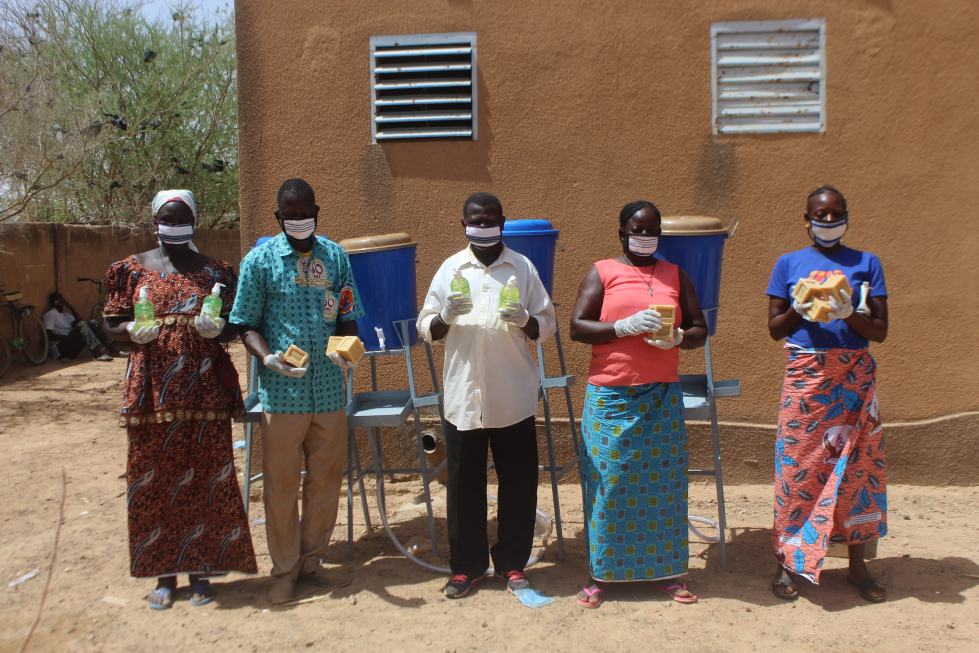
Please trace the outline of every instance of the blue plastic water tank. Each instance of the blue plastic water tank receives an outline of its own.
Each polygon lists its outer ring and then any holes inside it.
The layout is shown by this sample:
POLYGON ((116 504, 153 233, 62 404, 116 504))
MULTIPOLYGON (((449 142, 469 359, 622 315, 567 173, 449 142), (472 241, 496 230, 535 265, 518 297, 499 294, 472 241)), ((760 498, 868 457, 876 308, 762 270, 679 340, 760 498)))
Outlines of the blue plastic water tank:
POLYGON ((346 239, 338 243, 349 255, 354 278, 366 315, 357 320, 359 337, 367 350, 379 350, 381 346, 374 327, 382 327, 385 337, 385 346, 389 349, 400 347, 401 343, 396 332, 393 322, 403 320, 412 320, 409 330, 410 343, 414 344, 419 339, 414 323, 418 316, 415 259, 417 245, 406 232, 369 237, 346 239))
POLYGON ((559 237, 559 231, 553 228, 551 222, 545 219, 525 219, 521 220, 506 220, 502 234, 502 240, 507 247, 527 257, 534 265, 548 294, 552 295, 556 241, 559 237))
POLYGON ((675 264, 682 268, 690 278, 696 290, 700 304, 707 320, 709 335, 714 336, 716 329, 719 300, 722 260, 725 241, 729 236, 728 229, 722 226, 720 220, 710 217, 663 217, 662 222, 662 234, 660 238, 656 256, 675 264))

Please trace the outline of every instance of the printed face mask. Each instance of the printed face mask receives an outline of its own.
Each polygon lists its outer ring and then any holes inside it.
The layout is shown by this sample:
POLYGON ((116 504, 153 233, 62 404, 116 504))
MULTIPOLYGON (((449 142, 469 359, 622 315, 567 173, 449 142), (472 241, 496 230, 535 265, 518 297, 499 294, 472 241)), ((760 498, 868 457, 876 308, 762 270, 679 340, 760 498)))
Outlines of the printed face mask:
POLYGON ((193 236, 194 230, 193 224, 173 225, 157 222, 157 234, 161 243, 172 245, 181 245, 190 242, 193 236))
POLYGON ((310 219, 286 220, 281 220, 283 229, 287 235, 297 240, 304 240, 310 237, 314 232, 316 225, 316 218, 308 218, 310 219))
POLYGON ((832 247, 836 245, 844 235, 847 229, 847 218, 828 223, 823 223, 813 220, 810 221, 810 231, 813 238, 816 243, 823 247, 832 247))
POLYGON ((658 237, 629 236, 628 242, 629 251, 636 256, 645 257, 651 256, 656 252, 658 245, 658 237))
POLYGON ((466 223, 466 236, 470 243, 477 247, 486 248, 493 246, 501 240, 501 230, 499 226, 482 227, 466 223))

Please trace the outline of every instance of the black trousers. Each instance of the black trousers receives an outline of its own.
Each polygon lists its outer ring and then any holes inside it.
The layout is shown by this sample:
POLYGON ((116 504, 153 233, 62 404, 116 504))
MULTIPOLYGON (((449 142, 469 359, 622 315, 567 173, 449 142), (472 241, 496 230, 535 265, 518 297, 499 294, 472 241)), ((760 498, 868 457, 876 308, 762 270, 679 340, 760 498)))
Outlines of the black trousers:
POLYGON ((502 575, 510 571, 523 571, 531 553, 536 516, 538 477, 538 452, 535 420, 533 416, 508 427, 460 431, 448 421, 445 436, 448 460, 447 513, 451 568, 453 573, 481 577, 488 567, 491 553, 495 572, 502 575), (487 447, 491 447, 499 481, 497 543, 489 550, 487 531, 487 447))
POLYGON ((86 347, 93 351, 101 344, 107 348, 112 341, 97 321, 82 322, 76 326, 65 336, 56 343, 59 354, 58 359, 73 359, 86 347))

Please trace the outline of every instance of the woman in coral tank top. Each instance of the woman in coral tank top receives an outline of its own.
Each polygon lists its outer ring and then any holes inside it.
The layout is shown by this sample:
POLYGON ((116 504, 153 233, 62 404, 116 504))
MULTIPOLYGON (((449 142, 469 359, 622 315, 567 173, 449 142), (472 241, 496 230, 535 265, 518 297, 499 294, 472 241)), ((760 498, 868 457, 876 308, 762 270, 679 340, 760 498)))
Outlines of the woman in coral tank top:
MULTIPOLYGON (((628 204, 621 210, 619 235, 623 256, 597 262, 582 281, 571 319, 571 339, 593 345, 582 423, 583 444, 581 466, 587 543, 591 581, 578 596, 578 602, 587 609, 600 607, 606 583, 671 579, 686 574, 688 567, 687 473, 688 461, 682 399, 678 375, 679 348, 691 349, 703 346, 708 329, 693 285, 682 268, 654 256, 661 231, 661 215, 651 202, 641 201, 628 204)), ((696 602, 696 597, 682 584, 657 588, 683 603, 696 602)))

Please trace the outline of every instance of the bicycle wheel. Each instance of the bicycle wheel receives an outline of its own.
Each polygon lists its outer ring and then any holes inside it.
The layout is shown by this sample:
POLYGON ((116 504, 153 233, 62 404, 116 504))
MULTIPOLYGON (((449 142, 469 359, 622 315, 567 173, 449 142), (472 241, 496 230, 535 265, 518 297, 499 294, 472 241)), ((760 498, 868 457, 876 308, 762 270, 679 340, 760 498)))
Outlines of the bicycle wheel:
POLYGON ((13 356, 11 346, 7 339, 0 334, 0 378, 9 370, 13 356))
POLYGON ((21 315, 20 328, 20 334, 23 341, 22 350, 30 362, 37 366, 44 363, 48 356, 48 339, 46 331, 40 318, 32 313, 26 311, 21 315))
POLYGON ((92 309, 90 315, 90 321, 96 321, 100 326, 104 326, 103 308, 104 304, 102 303, 97 303, 92 309))

